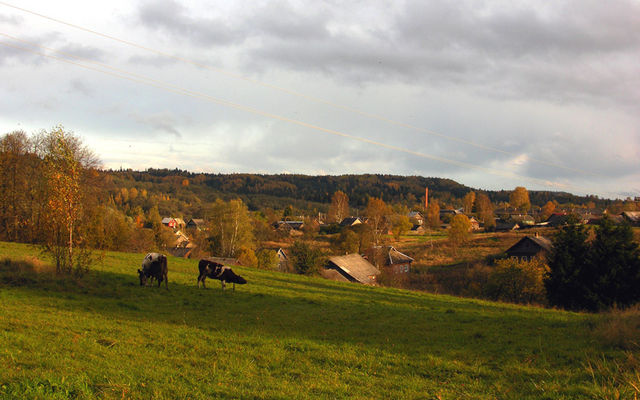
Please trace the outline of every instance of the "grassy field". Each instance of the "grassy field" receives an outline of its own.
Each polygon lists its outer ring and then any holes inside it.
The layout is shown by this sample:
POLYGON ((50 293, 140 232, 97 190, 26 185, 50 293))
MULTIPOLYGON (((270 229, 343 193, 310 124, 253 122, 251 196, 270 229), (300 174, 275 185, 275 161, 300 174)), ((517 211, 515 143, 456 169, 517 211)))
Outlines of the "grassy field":
POLYGON ((391 289, 369 287, 238 267, 234 269, 250 282, 223 293, 218 282, 209 281, 208 290, 196 289, 197 261, 169 258, 169 289, 139 286, 136 274, 143 254, 107 253, 103 262, 81 281, 57 278, 36 263, 36 272, 16 272, 16 261, 39 253, 26 245, 0 243, 0 399, 96 399, 190 399, 237 398, 284 399, 298 398, 415 399, 563 399, 632 398, 633 389, 623 378, 637 374, 638 355, 603 344, 591 333, 600 316, 524 307, 391 289))

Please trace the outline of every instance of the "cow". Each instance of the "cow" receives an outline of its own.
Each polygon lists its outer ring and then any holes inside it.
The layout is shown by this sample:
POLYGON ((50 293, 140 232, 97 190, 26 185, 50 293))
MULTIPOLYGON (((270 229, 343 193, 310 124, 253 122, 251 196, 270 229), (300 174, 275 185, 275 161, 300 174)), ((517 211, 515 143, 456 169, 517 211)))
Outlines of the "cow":
POLYGON ((197 287, 202 281, 203 288, 206 288, 205 281, 207 277, 220 280, 223 291, 225 288, 225 282, 233 283, 233 290, 235 290, 235 284, 246 284, 247 282, 244 278, 234 273, 231 268, 207 259, 201 259, 198 266, 199 270, 199 274, 197 283, 197 287))
POLYGON ((159 288, 164 279, 166 289, 168 290, 168 276, 167 259, 165 255, 158 253, 148 253, 145 257, 142 263, 142 269, 138 269, 138 272, 141 286, 145 286, 148 280, 155 278, 158 283, 159 288))

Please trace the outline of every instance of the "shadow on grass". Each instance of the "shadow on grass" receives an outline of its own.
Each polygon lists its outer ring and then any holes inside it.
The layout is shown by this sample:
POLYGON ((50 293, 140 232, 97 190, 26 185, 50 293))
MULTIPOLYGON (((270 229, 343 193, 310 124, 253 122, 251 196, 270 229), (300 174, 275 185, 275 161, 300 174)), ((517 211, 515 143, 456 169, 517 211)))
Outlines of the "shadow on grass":
MULTIPOLYGON (((523 351, 538 351, 540 317, 527 316, 520 310, 508 317, 508 307, 494 306, 492 313, 472 302, 422 297, 414 293, 336 284, 315 280, 288 280, 286 276, 255 274, 255 284, 239 285, 236 291, 222 291, 218 281, 209 281, 209 288, 205 290, 192 285, 172 281, 169 274, 169 291, 162 287, 141 287, 133 274, 93 271, 81 279, 77 280, 37 270, 28 266, 2 261, 0 265, 0 288, 13 288, 31 304, 39 301, 56 310, 87 312, 118 320, 161 323, 237 336, 256 335, 267 338, 317 340, 338 346, 346 343, 384 349, 399 353, 433 352, 453 356, 463 353, 472 358, 494 357, 502 345, 518 343, 523 351)), ((544 334, 558 339, 565 337, 568 352, 580 351, 580 342, 566 339, 576 324, 563 324, 545 327, 544 334)))

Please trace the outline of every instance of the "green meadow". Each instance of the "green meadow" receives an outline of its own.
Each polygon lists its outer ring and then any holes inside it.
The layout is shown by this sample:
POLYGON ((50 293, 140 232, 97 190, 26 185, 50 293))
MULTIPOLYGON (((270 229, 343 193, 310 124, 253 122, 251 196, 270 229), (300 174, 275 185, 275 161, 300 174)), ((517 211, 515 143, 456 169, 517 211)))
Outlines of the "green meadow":
POLYGON ((58 278, 37 262, 33 268, 21 260, 40 255, 35 247, 0 242, 0 399, 183 399, 240 398, 265 399, 321 398, 388 399, 563 399, 632 398, 633 389, 621 375, 630 376, 628 365, 637 355, 600 342, 592 332, 601 316, 527 307, 400 290, 336 282, 310 277, 234 267, 249 283, 222 291, 218 281, 207 280, 207 290, 196 288, 197 260, 169 258, 169 289, 139 286, 136 272, 144 255, 111 252, 82 279, 58 278))

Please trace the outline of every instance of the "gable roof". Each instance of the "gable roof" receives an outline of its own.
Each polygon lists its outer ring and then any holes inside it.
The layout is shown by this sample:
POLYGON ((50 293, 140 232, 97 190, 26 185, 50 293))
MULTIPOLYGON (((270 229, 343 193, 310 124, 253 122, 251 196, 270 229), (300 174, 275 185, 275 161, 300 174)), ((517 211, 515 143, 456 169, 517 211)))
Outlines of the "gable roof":
POLYGON ((362 223, 362 219, 361 221, 359 217, 346 217, 348 218, 344 218, 340 223, 341 226, 351 226, 362 223))
POLYGON ((381 272, 377 268, 359 255, 354 253, 342 256, 329 257, 329 263, 333 265, 344 275, 350 280, 365 284, 375 284, 375 276, 381 272))
POLYGON ((542 236, 526 236, 521 239, 515 244, 505 251, 505 253, 515 255, 526 255, 523 253, 532 253, 531 249, 538 249, 536 250, 532 251, 536 253, 542 251, 550 252, 553 248, 553 244, 549 239, 542 236))
POLYGON ((622 214, 624 218, 635 224, 640 223, 640 211, 624 211, 622 214))

